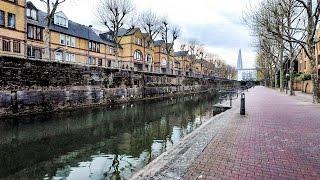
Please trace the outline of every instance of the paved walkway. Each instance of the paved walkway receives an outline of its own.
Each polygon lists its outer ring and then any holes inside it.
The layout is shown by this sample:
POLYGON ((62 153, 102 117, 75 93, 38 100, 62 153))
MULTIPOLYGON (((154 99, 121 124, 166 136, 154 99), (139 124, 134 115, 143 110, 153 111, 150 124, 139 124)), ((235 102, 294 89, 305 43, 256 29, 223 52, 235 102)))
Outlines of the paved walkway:
POLYGON ((182 179, 271 179, 320 179, 320 106, 309 103, 263 87, 255 87, 246 95, 246 101, 248 115, 245 118, 235 114, 232 121, 227 126, 220 130, 207 146, 188 169, 182 179))

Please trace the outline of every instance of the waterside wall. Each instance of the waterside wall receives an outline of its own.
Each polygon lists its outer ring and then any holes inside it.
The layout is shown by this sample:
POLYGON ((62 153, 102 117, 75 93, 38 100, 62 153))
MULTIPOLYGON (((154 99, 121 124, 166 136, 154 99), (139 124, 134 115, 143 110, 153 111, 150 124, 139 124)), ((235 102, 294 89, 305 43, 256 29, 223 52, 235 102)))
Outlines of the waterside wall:
POLYGON ((61 110, 103 105, 148 99, 159 98, 184 94, 215 90, 229 86, 235 86, 237 82, 225 81, 210 77, 186 77, 162 74, 143 72, 126 71, 93 66, 84 66, 73 64, 57 62, 34 61, 34 60, 12 58, 8 57, 0 57, 0 117, 13 116, 34 113, 48 112, 61 110))

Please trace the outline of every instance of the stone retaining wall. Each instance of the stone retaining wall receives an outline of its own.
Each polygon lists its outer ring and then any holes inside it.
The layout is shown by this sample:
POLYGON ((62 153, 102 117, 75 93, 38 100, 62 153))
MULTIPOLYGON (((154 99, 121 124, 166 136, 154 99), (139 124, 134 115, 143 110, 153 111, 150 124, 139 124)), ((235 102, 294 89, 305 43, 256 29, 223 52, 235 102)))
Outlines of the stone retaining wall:
POLYGON ((188 78, 184 77, 143 72, 134 72, 122 71, 100 67, 80 66, 80 65, 51 62, 37 61, 4 57, 0 57, 0 117, 25 114, 42 112, 46 112, 83 107, 93 106, 139 100, 143 99, 164 97, 174 95, 212 90, 218 87, 225 86, 233 86, 234 84, 224 82, 217 82, 213 79, 205 78, 188 78))

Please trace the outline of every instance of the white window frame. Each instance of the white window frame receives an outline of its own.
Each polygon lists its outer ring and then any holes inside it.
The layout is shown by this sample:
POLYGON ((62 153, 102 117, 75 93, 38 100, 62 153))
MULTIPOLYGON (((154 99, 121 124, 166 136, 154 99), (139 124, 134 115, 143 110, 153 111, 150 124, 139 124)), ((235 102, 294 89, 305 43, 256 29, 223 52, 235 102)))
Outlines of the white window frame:
POLYGON ((10 28, 16 28, 16 15, 13 13, 8 12, 7 15, 7 22, 8 20, 7 24, 8 22, 7 26, 10 28), (12 19, 9 19, 9 16, 10 14, 12 19), (13 24, 11 26, 8 24, 13 24))
POLYGON ((66 46, 71 46, 71 41, 70 36, 66 35, 65 37, 66 41, 66 46))
POLYGON ((63 59, 63 53, 58 51, 56 51, 55 54, 55 60, 58 61, 62 61, 63 59))
POLYGON ((27 17, 31 17, 31 10, 32 9, 28 8, 26 10, 26 15, 27 17))
POLYGON ((161 67, 167 67, 168 63, 166 59, 164 58, 162 58, 160 63, 161 67))
POLYGON ((115 53, 115 49, 113 47, 109 47, 109 52, 110 54, 114 54, 115 53))
POLYGON ((146 62, 152 62, 153 60, 153 58, 151 54, 147 54, 146 58, 145 59, 146 62))
POLYGON ((31 9, 30 13, 30 17, 34 20, 37 20, 37 11, 35 9, 31 9))
POLYGON ((76 47, 76 38, 75 37, 71 37, 71 47, 76 47))
POLYGON ((62 12, 62 14, 58 12, 58 14, 55 14, 54 19, 54 24, 64 27, 68 28, 68 21, 67 16, 66 18, 62 12))
POLYGON ((65 61, 70 62, 70 54, 69 53, 65 53, 65 61))
POLYGON ((136 60, 141 61, 143 57, 142 54, 142 52, 138 50, 137 49, 134 53, 134 60, 136 60))
POLYGON ((75 62, 76 55, 74 54, 69 54, 72 56, 70 58, 71 62, 75 62))
POLYGON ((65 45, 66 45, 66 35, 62 34, 60 34, 60 44, 65 45))

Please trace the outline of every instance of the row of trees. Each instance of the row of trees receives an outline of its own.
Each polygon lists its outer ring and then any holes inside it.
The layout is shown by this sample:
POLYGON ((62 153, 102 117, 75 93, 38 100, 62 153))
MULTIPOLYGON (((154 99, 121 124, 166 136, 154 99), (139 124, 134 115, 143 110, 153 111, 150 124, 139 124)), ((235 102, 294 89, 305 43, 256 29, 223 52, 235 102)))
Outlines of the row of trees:
MULTIPOLYGON (((149 10, 142 12, 137 15, 132 0, 101 0, 96 14, 99 20, 106 28, 106 30, 110 32, 115 43, 115 63, 117 67, 120 67, 119 60, 119 56, 120 42, 123 36, 124 36, 135 28, 139 27, 146 33, 147 33, 150 38, 146 39, 148 48, 150 48, 151 44, 157 39, 163 40, 165 45, 165 49, 167 53, 167 59, 170 60, 170 52, 173 52, 173 47, 176 41, 181 35, 179 27, 169 22, 167 17, 160 17, 153 11, 149 10), (127 33, 122 33, 119 37, 121 29, 126 29, 127 33)), ((181 51, 188 51, 188 55, 191 59, 192 65, 198 61, 196 60, 201 60, 210 62, 217 73, 218 74, 224 77, 235 78, 235 69, 228 65, 217 56, 213 54, 206 53, 203 45, 199 44, 197 40, 190 40, 181 45, 181 51)), ((45 50, 44 58, 50 59, 50 26, 53 20, 55 12, 60 5, 67 0, 39 0, 46 4, 47 10, 47 24, 44 32, 45 50)))
POLYGON ((237 73, 236 68, 230 65, 229 65, 220 57, 218 55, 211 52, 207 51, 202 43, 195 39, 189 39, 189 40, 182 42, 180 47, 180 51, 186 51, 190 52, 186 55, 191 61, 191 62, 190 66, 193 67, 195 63, 200 62, 196 60, 204 61, 208 62, 205 66, 214 71, 214 75, 217 76, 230 79, 236 79, 237 73))
POLYGON ((263 0, 256 9, 256 7, 246 13, 244 20, 248 27, 252 30, 252 34, 256 40, 254 44, 257 49, 257 65, 262 76, 267 79, 277 87, 278 81, 277 72, 280 72, 280 90, 283 91, 284 87, 284 64, 289 63, 290 95, 293 95, 294 62, 297 60, 297 57, 300 52, 304 52, 310 61, 310 65, 313 85, 313 103, 319 103, 319 84, 318 71, 316 59, 315 47, 317 42, 317 26, 319 21, 320 7, 320 0, 263 0))

